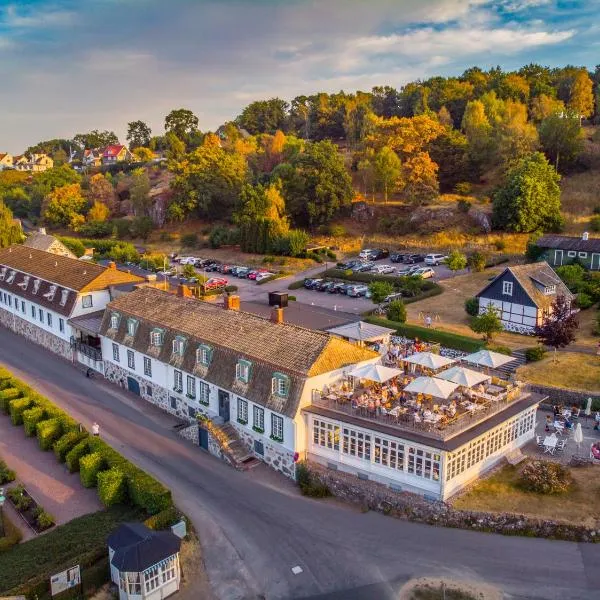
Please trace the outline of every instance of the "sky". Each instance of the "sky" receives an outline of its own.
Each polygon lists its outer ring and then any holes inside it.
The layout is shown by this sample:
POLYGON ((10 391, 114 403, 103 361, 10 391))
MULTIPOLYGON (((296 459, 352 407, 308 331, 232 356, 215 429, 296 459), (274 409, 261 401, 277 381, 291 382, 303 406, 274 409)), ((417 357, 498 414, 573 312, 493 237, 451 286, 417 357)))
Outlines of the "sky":
POLYGON ((123 142, 128 121, 144 119, 156 134, 163 134, 164 116, 173 108, 187 107, 198 115, 201 130, 211 130, 236 117, 250 101, 278 96, 288 100, 297 95, 319 92, 369 90, 375 85, 389 85, 399 88, 408 81, 438 75, 458 75, 473 64, 487 69, 498 64, 507 71, 531 62, 552 66, 579 65, 592 69, 600 60, 600 0, 84 0, 0 0, 0 151, 18 153, 39 141, 97 129, 115 130, 123 142))

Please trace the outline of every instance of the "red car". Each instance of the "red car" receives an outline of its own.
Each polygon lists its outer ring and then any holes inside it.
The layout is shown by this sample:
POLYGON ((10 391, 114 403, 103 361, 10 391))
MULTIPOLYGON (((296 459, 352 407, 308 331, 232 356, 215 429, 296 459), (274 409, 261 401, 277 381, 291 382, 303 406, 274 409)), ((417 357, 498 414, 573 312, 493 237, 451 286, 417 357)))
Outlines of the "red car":
POLYGON ((206 281, 205 285, 205 289, 209 290, 216 289, 227 286, 228 284, 228 280, 224 278, 211 278, 206 281))
POLYGON ((260 269, 258 270, 252 271, 248 274, 247 278, 251 280, 256 280, 258 274, 266 272, 268 271, 265 269, 260 269))

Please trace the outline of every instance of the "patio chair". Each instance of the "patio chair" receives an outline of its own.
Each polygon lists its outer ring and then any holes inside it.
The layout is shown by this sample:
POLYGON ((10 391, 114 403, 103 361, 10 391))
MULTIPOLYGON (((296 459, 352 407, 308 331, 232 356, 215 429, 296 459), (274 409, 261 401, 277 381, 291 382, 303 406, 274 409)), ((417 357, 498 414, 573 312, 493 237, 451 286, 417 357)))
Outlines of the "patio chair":
POLYGON ((543 447, 543 441, 540 435, 536 435, 536 443, 538 447, 543 447))
POLYGON ((556 451, 560 452, 564 450, 566 445, 566 440, 562 439, 558 441, 556 445, 556 451))
POLYGON ((581 412, 581 408, 577 408, 571 415, 571 420, 577 420, 579 417, 581 412))

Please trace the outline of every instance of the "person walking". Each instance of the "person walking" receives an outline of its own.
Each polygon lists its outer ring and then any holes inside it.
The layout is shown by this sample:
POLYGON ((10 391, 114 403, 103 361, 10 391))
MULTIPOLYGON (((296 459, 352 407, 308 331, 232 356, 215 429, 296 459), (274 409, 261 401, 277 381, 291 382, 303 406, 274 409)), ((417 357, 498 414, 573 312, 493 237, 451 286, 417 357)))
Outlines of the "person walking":
POLYGON ((94 422, 92 426, 92 430, 93 436, 99 437, 100 428, 98 423, 96 422, 94 422))

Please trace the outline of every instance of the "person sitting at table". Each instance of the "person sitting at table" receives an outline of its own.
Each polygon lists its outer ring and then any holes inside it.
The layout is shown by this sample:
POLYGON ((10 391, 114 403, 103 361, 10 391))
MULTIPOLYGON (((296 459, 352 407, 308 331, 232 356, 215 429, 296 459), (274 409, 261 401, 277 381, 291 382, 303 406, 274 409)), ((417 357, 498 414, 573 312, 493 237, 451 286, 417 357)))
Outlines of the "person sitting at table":
POLYGON ((557 404, 556 403, 553 407, 554 415, 556 416, 560 416, 561 412, 561 406, 557 404))
POLYGON ((456 414, 456 404, 454 401, 448 406, 447 410, 448 414, 452 417, 454 417, 456 414))
POLYGON ((426 419, 430 418, 434 415, 433 414, 430 409, 425 409, 423 412, 423 418, 426 419))
POLYGON ((552 426, 553 422, 552 416, 548 415, 546 417, 545 430, 546 432, 550 432, 550 427, 552 426))
POLYGON ((591 454, 594 459, 596 459, 600 460, 600 442, 597 442, 591 445, 591 454))
POLYGON ((565 417, 564 420, 564 427, 567 429, 571 429, 573 428, 573 424, 569 417, 565 417))

